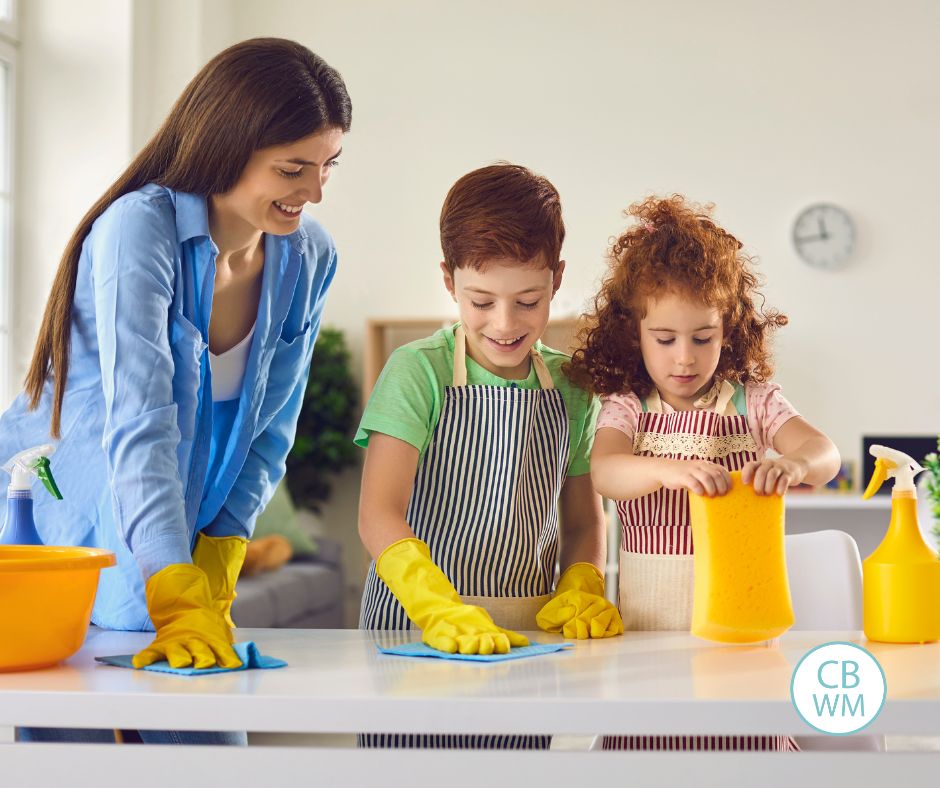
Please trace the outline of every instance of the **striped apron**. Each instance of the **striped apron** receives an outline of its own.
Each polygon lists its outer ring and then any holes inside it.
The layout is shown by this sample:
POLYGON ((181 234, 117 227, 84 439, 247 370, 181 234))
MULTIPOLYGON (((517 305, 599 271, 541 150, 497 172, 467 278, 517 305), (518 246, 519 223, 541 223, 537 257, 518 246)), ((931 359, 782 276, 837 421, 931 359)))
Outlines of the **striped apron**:
MULTIPOLYGON (((687 491, 662 488, 640 498, 616 502, 622 528, 619 583, 620 610, 626 630, 690 630, 693 596, 693 544, 687 491)), ((759 459, 758 447, 747 425, 744 387, 723 381, 696 403, 702 409, 664 413, 659 393, 655 390, 643 403, 634 438, 634 455, 688 460, 699 459, 709 460, 731 471, 739 470, 748 462, 759 459)), ((604 749, 659 750, 795 750, 799 749, 788 736, 630 736, 604 738, 604 749)))
MULTIPOLYGON (((405 518, 417 537, 428 544, 432 559, 451 581, 465 603, 484 607, 499 626, 514 630, 537 630, 536 614, 551 597, 558 547, 558 500, 568 471, 569 431, 566 407, 540 354, 533 348, 531 358, 541 389, 528 390, 512 386, 466 385, 466 338, 460 326, 455 333, 453 386, 445 388, 440 418, 417 473, 405 518)), ((549 736, 465 736, 361 734, 361 746, 472 748, 547 748, 549 736)), ((409 630, 414 628, 400 604, 376 573, 373 561, 366 579, 359 624, 361 629, 409 630)))

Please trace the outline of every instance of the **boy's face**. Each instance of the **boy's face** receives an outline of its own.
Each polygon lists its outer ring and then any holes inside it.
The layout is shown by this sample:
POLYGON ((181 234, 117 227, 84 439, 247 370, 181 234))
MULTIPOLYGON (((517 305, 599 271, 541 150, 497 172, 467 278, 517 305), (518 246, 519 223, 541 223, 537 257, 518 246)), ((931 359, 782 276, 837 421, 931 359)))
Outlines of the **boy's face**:
POLYGON ((460 319, 466 335, 468 353, 472 359, 493 374, 508 379, 519 380, 527 377, 530 369, 529 351, 548 323, 550 302, 561 283, 564 261, 560 262, 557 272, 553 272, 541 263, 523 264, 516 260, 495 259, 486 262, 480 269, 457 268, 452 277, 445 264, 441 264, 445 284, 458 306, 460 319))
POLYGON ((648 301, 645 315, 640 322, 640 347, 646 369, 663 400, 678 410, 691 410, 695 401, 712 386, 712 380, 719 361, 723 337, 722 319, 718 309, 674 293, 668 293, 657 299, 648 301))

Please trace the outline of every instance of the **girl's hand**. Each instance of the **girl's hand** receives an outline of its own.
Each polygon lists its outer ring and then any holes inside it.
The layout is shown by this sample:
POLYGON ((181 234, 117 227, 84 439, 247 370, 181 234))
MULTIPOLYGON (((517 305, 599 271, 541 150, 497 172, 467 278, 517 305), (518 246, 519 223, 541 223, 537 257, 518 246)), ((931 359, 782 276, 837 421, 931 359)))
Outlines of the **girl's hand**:
POLYGON ((742 483, 747 484, 753 483, 753 488, 758 495, 784 494, 788 488, 800 484, 806 476, 806 470, 805 465, 783 457, 749 462, 742 469, 742 483))
POLYGON ((700 495, 712 497, 726 494, 730 490, 731 481, 729 472, 721 466, 706 460, 674 460, 668 459, 663 461, 663 467, 660 480, 664 488, 673 490, 686 489, 700 495))

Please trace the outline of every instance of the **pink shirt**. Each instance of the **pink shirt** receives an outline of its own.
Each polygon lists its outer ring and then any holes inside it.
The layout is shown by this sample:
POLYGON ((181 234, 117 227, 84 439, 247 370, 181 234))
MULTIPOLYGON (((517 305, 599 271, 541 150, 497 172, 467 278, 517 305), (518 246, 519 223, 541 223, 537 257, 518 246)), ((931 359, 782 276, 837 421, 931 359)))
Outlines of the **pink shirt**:
MULTIPOLYGON (((799 414, 780 392, 780 386, 774 383, 755 384, 750 382, 745 384, 745 398, 748 428, 757 445, 761 458, 771 448, 774 435, 785 422, 799 414)), ((634 393, 605 395, 601 397, 602 407, 596 423, 596 430, 606 427, 620 430, 632 442, 643 405, 634 393)), ((673 408, 663 400, 663 412, 673 412, 673 408)))

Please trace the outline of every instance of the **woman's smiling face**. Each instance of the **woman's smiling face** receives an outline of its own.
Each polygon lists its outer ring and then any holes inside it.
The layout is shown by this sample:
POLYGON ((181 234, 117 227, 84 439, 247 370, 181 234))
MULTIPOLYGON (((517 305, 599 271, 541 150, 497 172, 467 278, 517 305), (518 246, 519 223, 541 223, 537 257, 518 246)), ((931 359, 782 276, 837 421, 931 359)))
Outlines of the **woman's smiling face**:
POLYGON ((328 128, 295 142, 261 149, 253 153, 234 187, 224 194, 212 196, 213 209, 234 218, 262 232, 274 235, 285 235, 294 232, 299 226, 302 209, 306 203, 320 203, 332 168, 336 166, 342 149, 343 131, 338 128, 328 128))

